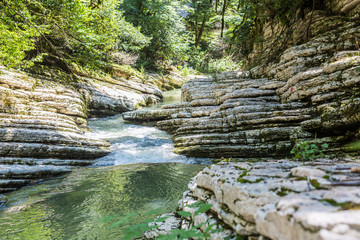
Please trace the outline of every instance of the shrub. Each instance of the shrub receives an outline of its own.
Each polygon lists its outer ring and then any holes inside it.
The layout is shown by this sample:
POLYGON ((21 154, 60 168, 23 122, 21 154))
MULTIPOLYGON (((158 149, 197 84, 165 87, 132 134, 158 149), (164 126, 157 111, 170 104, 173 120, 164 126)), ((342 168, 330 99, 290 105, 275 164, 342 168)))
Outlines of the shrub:
POLYGON ((110 54, 112 61, 117 64, 122 65, 126 65, 135 66, 136 63, 139 56, 138 54, 131 53, 127 53, 122 51, 118 51, 110 54))
POLYGON ((294 146, 290 153, 294 155, 295 156, 291 160, 308 161, 313 160, 319 158, 324 157, 324 155, 323 151, 327 148, 328 148, 328 144, 322 144, 320 149, 315 143, 314 143, 310 141, 303 141, 299 142, 297 141, 294 146))
POLYGON ((230 56, 219 59, 211 59, 208 66, 207 72, 212 73, 227 71, 233 71, 238 69, 242 65, 236 62, 234 62, 230 56))

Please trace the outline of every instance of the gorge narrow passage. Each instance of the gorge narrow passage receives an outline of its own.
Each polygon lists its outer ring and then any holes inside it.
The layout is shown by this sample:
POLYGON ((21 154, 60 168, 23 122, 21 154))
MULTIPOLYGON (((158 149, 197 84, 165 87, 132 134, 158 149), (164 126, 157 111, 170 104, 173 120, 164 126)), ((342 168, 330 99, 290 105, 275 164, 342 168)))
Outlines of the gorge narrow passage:
MULTIPOLYGON (((190 158, 173 153, 174 149, 170 134, 152 127, 131 124, 124 121, 121 115, 100 119, 94 119, 89 121, 89 124, 93 131, 89 136, 110 141, 112 143, 111 152, 109 155, 99 159, 94 165, 98 166, 117 165, 139 163, 153 163, 176 162, 192 164, 204 162, 206 160, 202 159, 190 158)), ((174 90, 164 93, 164 100, 162 103, 145 109, 159 109, 162 105, 180 102, 181 90, 174 90)))
MULTIPOLYGON (((195 159, 177 155, 173 153, 173 145, 170 135, 155 128, 125 123, 120 115, 103 119, 90 120, 90 125, 93 130, 92 136, 109 140, 112 144, 112 153, 96 161, 94 165, 89 168, 76 170, 67 175, 22 188, 18 191, 4 195, 6 201, 0 208, 0 239, 122 239, 124 226, 117 226, 116 222, 131 213, 141 214, 136 216, 130 224, 134 225, 149 217, 143 213, 156 209, 159 214, 172 211, 176 208, 178 200, 186 189, 190 178, 196 175, 204 166, 195 163, 200 163, 205 159, 195 159)), ((181 93, 177 91, 164 94, 169 96, 163 104, 175 102, 180 98, 173 95, 181 93)))

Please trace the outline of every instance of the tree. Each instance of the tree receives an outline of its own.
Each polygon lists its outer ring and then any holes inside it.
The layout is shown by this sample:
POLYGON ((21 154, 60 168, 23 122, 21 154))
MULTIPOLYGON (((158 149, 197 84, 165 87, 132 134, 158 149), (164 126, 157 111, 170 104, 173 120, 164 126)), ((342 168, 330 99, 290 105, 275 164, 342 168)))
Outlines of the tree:
POLYGON ((87 0, 83 1, 77 0, 21 0, 17 1, 3 0, 0 3, 2 10, 0 14, 0 51, 0 64, 10 67, 24 67, 35 62, 60 68, 67 72, 73 72, 72 65, 74 63, 88 69, 100 69, 105 70, 109 67, 110 59, 109 52, 120 50, 139 50, 148 43, 149 39, 140 33, 139 29, 126 22, 117 9, 118 5, 118 0, 87 0))
POLYGON ((170 0, 123 0, 120 9, 125 17, 125 20, 131 23, 135 26, 141 28, 141 33, 150 38, 151 38, 151 43, 142 50, 142 58, 143 62, 148 63, 152 66, 154 66, 158 63, 163 64, 167 62, 173 62, 180 59, 188 48, 187 37, 184 20, 184 17, 180 14, 184 7, 182 2, 170 0))

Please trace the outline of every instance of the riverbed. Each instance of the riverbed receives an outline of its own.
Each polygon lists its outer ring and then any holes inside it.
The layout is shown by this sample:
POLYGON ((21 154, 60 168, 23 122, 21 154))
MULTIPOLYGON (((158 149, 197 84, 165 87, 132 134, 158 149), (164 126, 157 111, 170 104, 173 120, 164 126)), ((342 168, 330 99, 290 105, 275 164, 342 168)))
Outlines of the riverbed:
MULTIPOLYGON (((193 176, 202 169, 206 159, 187 158, 173 153, 174 147, 169 134, 152 127, 136 125, 124 122, 121 115, 100 119, 93 119, 88 122, 92 130, 91 136, 108 140, 112 145, 110 154, 95 161, 92 167, 78 169, 69 174, 28 186, 6 195, 6 203, 0 208, 0 239, 122 239, 124 229, 130 225, 137 224, 150 217, 149 210, 159 214, 175 210, 182 193, 187 189, 187 184, 193 176), (129 215, 134 215, 131 221, 125 224, 118 224, 120 220, 129 215)), ((180 100, 180 90, 165 93, 165 100, 163 104, 174 103, 180 100)))

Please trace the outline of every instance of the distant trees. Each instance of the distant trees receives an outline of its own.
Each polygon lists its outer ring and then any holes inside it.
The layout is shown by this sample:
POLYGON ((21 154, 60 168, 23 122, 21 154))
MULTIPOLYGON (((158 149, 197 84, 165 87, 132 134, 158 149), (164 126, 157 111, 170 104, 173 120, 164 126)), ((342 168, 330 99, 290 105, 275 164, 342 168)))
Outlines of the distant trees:
POLYGON ((287 41, 286 37, 292 30, 290 26, 299 18, 303 16, 305 8, 312 9, 321 5, 325 0, 16 0, 0 0, 0 64, 10 67, 29 67, 35 63, 43 65, 55 66, 67 72, 72 72, 75 65, 84 69, 108 71, 114 56, 131 56, 133 61, 135 54, 141 56, 137 61, 137 65, 151 69, 160 69, 164 66, 173 65, 183 65, 203 71, 212 71, 225 70, 227 65, 236 70, 237 66, 233 60, 248 56, 253 50, 253 45, 262 45, 264 26, 269 22, 276 22, 283 26, 284 30, 279 32, 278 37, 281 41, 287 41))
POLYGON ((170 64, 179 60, 184 55, 188 48, 187 35, 183 16, 181 16, 181 11, 184 11, 184 7, 183 2, 171 0, 122 0, 119 10, 122 11, 126 21, 141 29, 141 33, 150 38, 150 43, 142 50, 141 60, 140 58, 141 64, 155 66, 153 65, 170 64))

